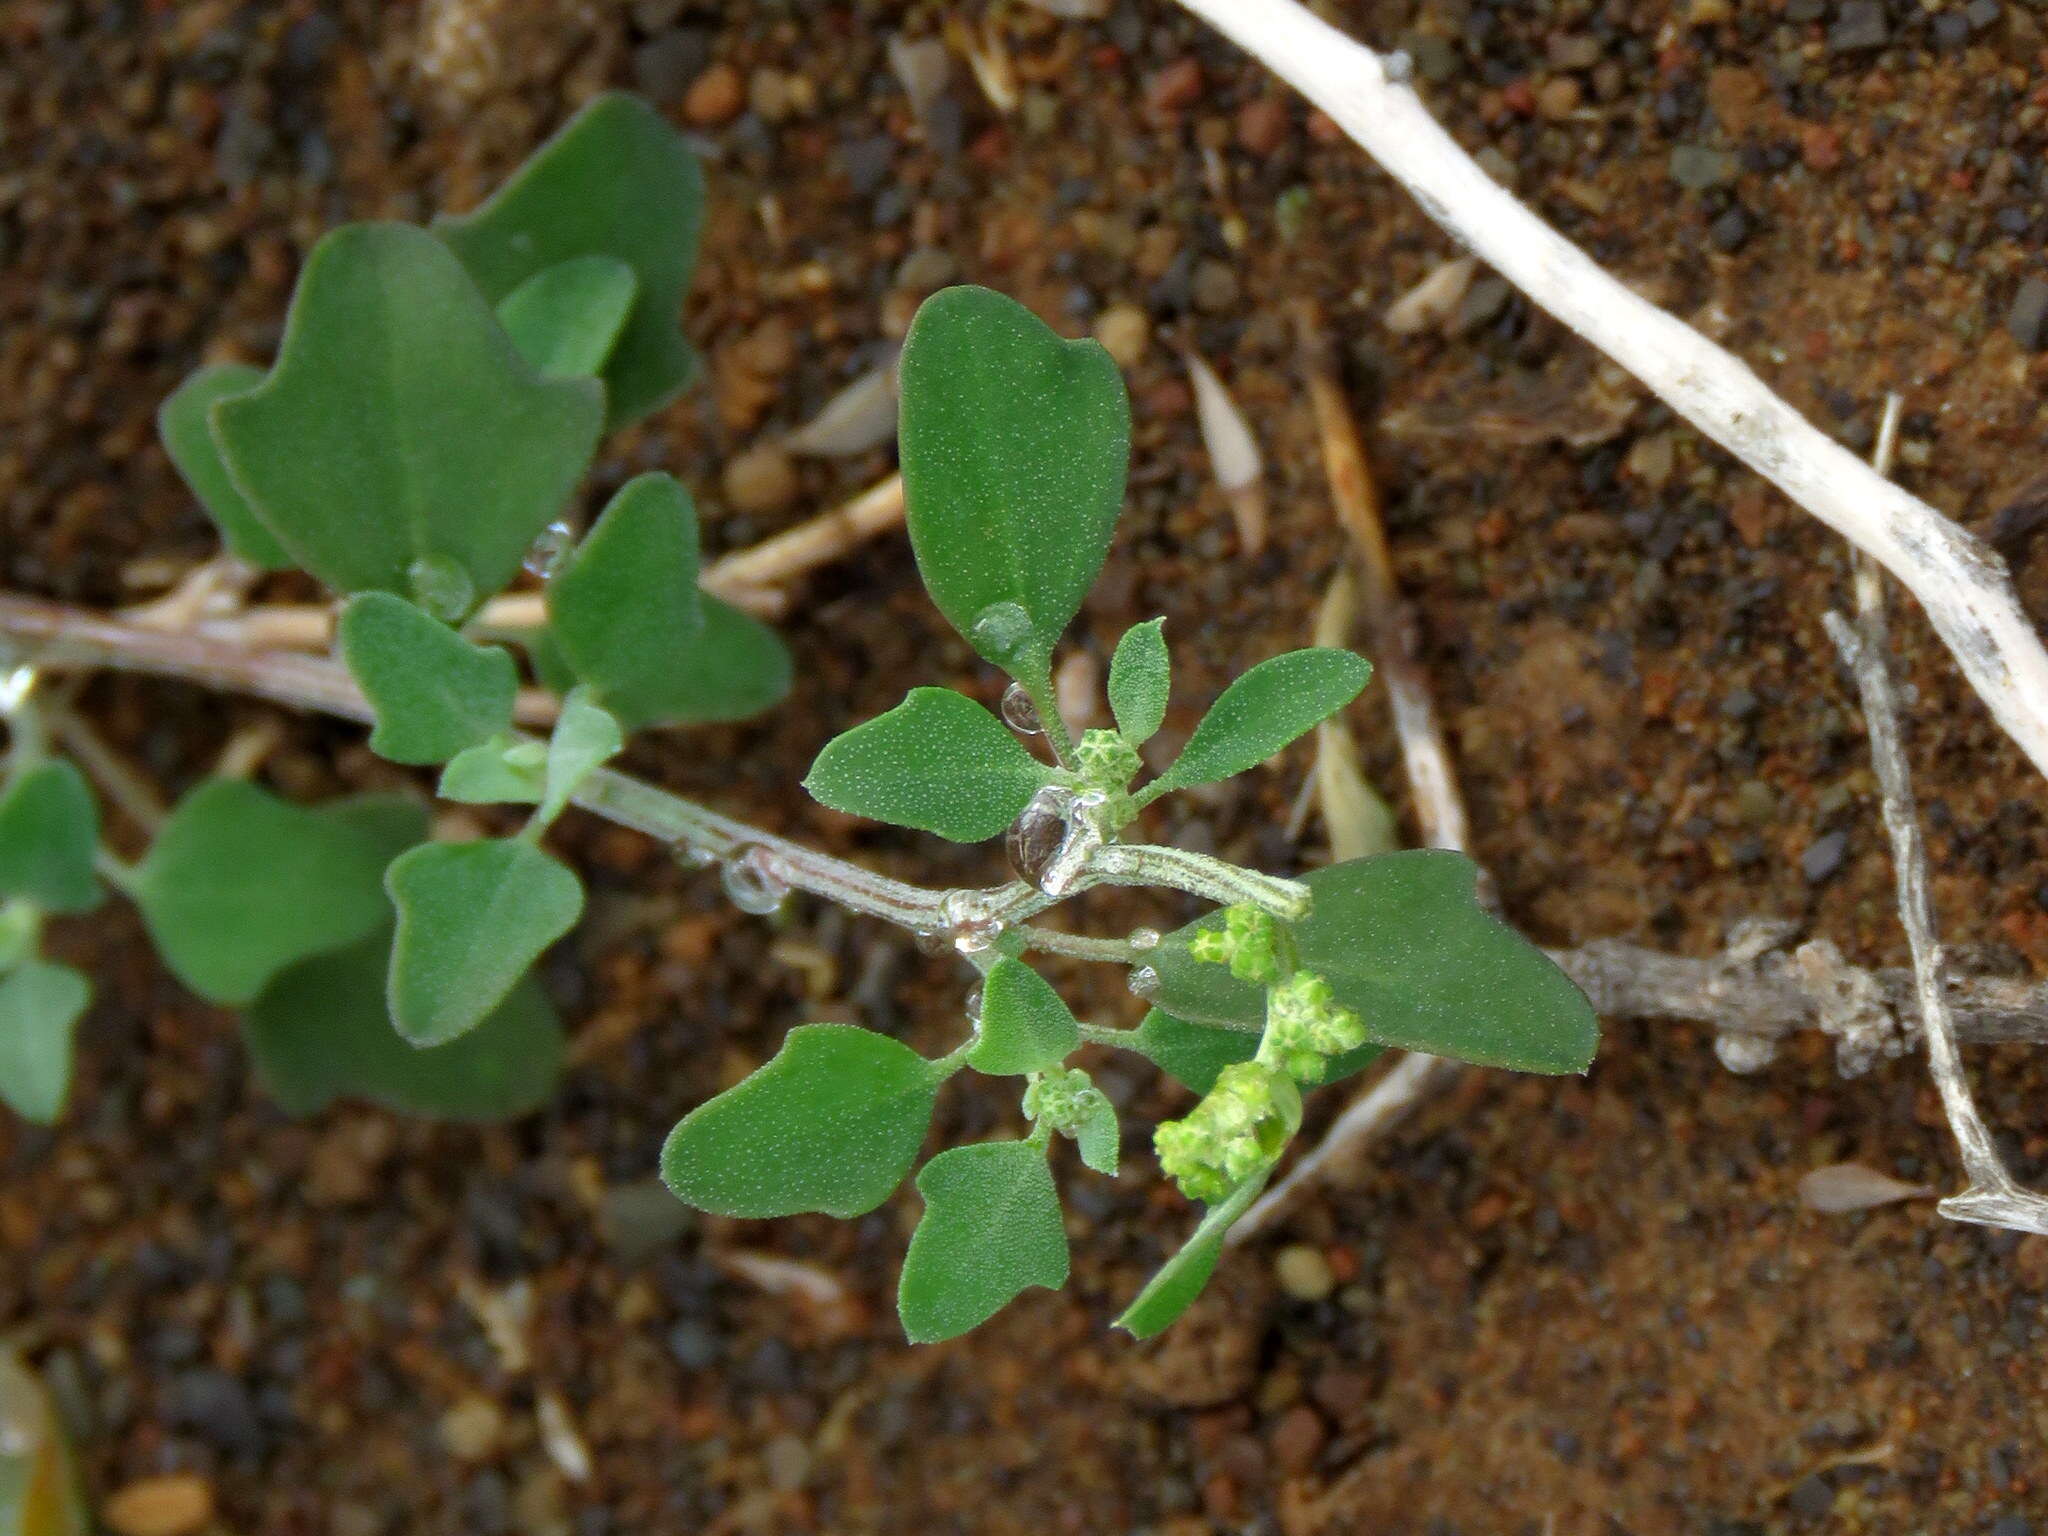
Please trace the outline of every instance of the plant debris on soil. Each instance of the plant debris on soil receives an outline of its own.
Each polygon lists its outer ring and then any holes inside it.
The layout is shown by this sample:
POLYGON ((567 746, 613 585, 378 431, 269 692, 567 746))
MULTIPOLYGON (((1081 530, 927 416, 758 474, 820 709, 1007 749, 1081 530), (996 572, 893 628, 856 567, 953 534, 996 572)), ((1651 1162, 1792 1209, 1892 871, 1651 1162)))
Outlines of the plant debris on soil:
MULTIPOLYGON (((801 903, 777 924, 740 915, 645 842, 582 822, 562 832, 592 885, 591 917, 546 969, 577 1030, 575 1066, 553 1107, 507 1129, 438 1128, 351 1106, 292 1123, 254 1085, 231 1020, 179 991, 126 914, 57 929, 62 956, 98 979, 71 1116, 52 1133, 0 1124, 0 1331, 42 1372, 112 1528, 297 1533, 924 1532, 1638 1533, 2048 1531, 2041 1366, 2048 1241, 1944 1223, 1925 1199, 1830 1215, 1801 1205, 1801 1176, 1841 1162, 1946 1192, 1958 1177, 1937 1101, 1914 1058, 1842 1082, 1818 1036, 1751 1078, 1726 1074, 1698 1029, 1611 1023, 1590 1076, 1562 1082, 1479 1073, 1225 1265, 1194 1315, 1143 1347, 1106 1324, 1191 1222, 1134 1133, 1185 1099, 1121 1062, 1099 1070, 1134 1132, 1120 1178, 1058 1169, 1076 1212, 1074 1282, 943 1348, 906 1347, 890 1305, 914 1195, 856 1223, 700 1219, 648 1182, 666 1129, 806 1019, 854 1018, 930 1049, 957 1034, 964 977, 893 931, 801 903)), ((746 545, 886 474, 887 447, 792 456, 781 441, 890 356, 919 297, 954 279, 1006 289, 1073 335, 1103 328, 1130 373, 1136 422, 1132 500, 1109 568, 1070 640, 1102 659, 1127 622, 1164 612, 1179 668, 1168 750, 1232 673, 1305 638, 1344 542, 1328 510, 1285 306, 1312 294, 1344 337, 1354 401, 1396 423, 1375 445, 1396 553, 1489 867, 1511 920, 1550 944, 1613 936, 1705 954, 1740 917, 1787 917, 1865 964, 1903 958, 1859 718, 1819 627, 1846 589, 1843 546, 1481 269, 1441 321, 1390 331, 1386 309, 1457 252, 1329 123, 1164 0, 1120 0, 1078 22, 1019 5, 671 0, 337 0, 5 0, 0 12, 0 573, 9 588, 104 606, 138 599, 211 551, 213 537, 154 442, 155 406, 201 359, 270 359, 299 260, 332 224, 467 207, 585 97, 634 87, 697 137, 715 201, 687 326, 708 361, 701 386, 607 451, 590 499, 657 465, 693 487, 713 552, 746 545), (1202 450, 1181 350, 1215 365, 1264 448, 1271 532, 1247 559, 1202 450)), ((1867 449, 1886 391, 1906 396, 1901 480, 1970 527, 1989 526, 2043 471, 2048 23, 2030 0, 1326 1, 1331 20, 1412 57, 1426 100, 1464 144, 1608 268, 1720 339, 1850 447, 1867 449)), ((990 853, 851 822, 808 803, 795 786, 820 744, 921 681, 998 692, 921 594, 903 541, 887 538, 807 582, 786 628, 800 665, 793 700, 758 724, 644 740, 633 768, 770 826, 936 886, 992 879, 990 853)), ((1944 935, 1980 968, 2048 968, 2048 838, 2039 783, 1911 612, 1898 639, 1944 935)), ((232 731, 276 720, 265 780, 300 798, 407 781, 344 728, 181 686, 105 677, 82 696, 106 736, 172 792, 202 776, 232 731)), ((1244 784, 1182 797, 1156 835, 1280 870, 1324 856, 1284 834, 1309 748, 1244 784)), ((2006 1047, 1971 1061, 2015 1172, 2048 1176, 2042 1053, 2006 1047)), ((1015 1127, 1009 1087, 950 1088, 936 1136, 949 1145, 1015 1127)), ((1373 781, 1398 794, 1397 754, 1370 697, 1356 717, 1373 781)), ((1111 975, 1058 973, 1106 1024, 1139 1013, 1111 975)), ((1184 911, 1103 894, 1081 909, 1103 931, 1184 911)), ((2048 613, 2048 558, 2015 550, 2022 595, 2048 613)))

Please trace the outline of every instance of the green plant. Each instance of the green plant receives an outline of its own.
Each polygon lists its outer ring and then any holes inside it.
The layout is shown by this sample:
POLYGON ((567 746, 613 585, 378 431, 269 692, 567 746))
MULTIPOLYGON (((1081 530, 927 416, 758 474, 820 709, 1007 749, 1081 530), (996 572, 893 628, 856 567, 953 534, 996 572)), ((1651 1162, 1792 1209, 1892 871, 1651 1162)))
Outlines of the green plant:
POLYGON ((372 749, 396 763, 437 768, 443 799, 529 810, 516 833, 435 841, 422 804, 390 794, 298 807, 243 781, 209 780, 185 795, 133 865, 103 848, 91 791, 44 740, 31 657, 0 676, 0 715, 12 728, 0 809, 0 1089, 21 1114, 49 1120, 62 1108, 85 978, 39 956, 45 916, 89 910, 103 879, 135 902, 167 966, 204 999, 242 1012, 243 1035, 274 1094, 294 1111, 357 1095, 416 1112, 488 1118, 538 1104, 560 1068, 563 1033, 530 968, 581 914, 582 884, 542 843, 570 804, 664 839, 690 867, 717 865, 736 905, 767 913, 797 888, 909 927, 958 955, 979 977, 956 1047, 932 1060, 884 1035, 840 1023, 800 1025, 764 1067, 682 1119, 662 1152, 663 1177, 682 1199, 729 1216, 860 1215, 888 1199, 918 1159, 939 1091, 961 1071, 1018 1079, 1023 1135, 939 1152, 915 1178, 926 1207, 903 1265, 899 1310, 911 1339, 944 1339, 983 1321, 1026 1288, 1063 1284, 1069 1256, 1050 1155, 1063 1138, 1090 1172, 1114 1176, 1123 1152, 1117 1113, 1075 1053, 1108 1047, 1148 1058, 1198 1097, 1153 1136, 1161 1167, 1207 1214, 1119 1321, 1140 1336, 1163 1328, 1200 1292, 1229 1223, 1256 1197, 1301 1121, 1301 1091, 1350 1076, 1390 1044, 1538 1073, 1582 1071, 1595 1048, 1592 1013, 1559 971, 1478 905, 1471 863, 1441 851, 1350 861, 1292 880, 1126 837, 1155 799, 1251 770, 1360 694, 1371 667, 1347 651, 1307 648, 1262 661, 1221 692, 1164 771, 1144 781, 1141 749, 1165 724, 1172 675, 1162 620, 1134 625, 1116 647, 1107 687, 1116 728, 1071 732, 1051 689, 1055 652, 1106 558, 1124 491, 1130 425, 1122 381, 1102 348, 1061 339, 1020 305, 982 288, 947 289, 919 310, 902 355, 902 459, 910 536, 927 591, 976 652, 1010 676, 1001 719, 966 695, 930 687, 826 745, 805 784, 827 806, 966 842, 1005 838, 1017 879, 986 890, 921 891, 776 839, 609 768, 631 731, 751 715, 783 694, 790 663, 772 633, 699 590, 695 514, 681 484, 657 473, 624 484, 580 539, 563 515, 602 431, 646 412, 683 384, 691 365, 674 320, 700 215, 697 169, 659 117, 625 97, 589 106, 477 213, 423 230, 381 223, 338 230, 309 255, 273 369, 203 368, 163 408, 165 446, 239 558, 309 571, 340 597, 335 648, 366 702, 372 749), (1217 909, 1176 932, 1077 937, 1030 922, 1054 904, 1105 884, 1190 892, 1217 909), (1084 1023, 1027 960, 1036 951, 1120 964, 1152 1009, 1133 1030, 1084 1023), (525 564, 545 581, 545 627, 508 634, 479 615, 525 564), (519 668, 507 639, 559 696, 545 739, 521 730, 519 668))

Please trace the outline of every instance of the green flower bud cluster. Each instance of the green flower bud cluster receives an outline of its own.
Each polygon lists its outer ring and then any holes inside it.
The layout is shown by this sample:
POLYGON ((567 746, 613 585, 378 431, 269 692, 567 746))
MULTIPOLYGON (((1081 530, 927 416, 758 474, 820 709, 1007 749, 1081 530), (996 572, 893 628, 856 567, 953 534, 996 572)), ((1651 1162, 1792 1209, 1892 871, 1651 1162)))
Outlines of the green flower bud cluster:
POLYGON ((1300 1119, 1300 1097, 1292 1081, 1280 1071, 1255 1061, 1236 1063, 1223 1069, 1211 1090, 1185 1119, 1160 1123, 1153 1141, 1163 1171, 1174 1180, 1188 1198, 1212 1204, 1277 1159, 1300 1119))
POLYGON ((1022 1108, 1026 1117, 1063 1134, 1074 1135, 1106 1099, 1085 1070, 1050 1067, 1030 1083, 1023 1097, 1022 1108))
POLYGON ((1247 982, 1266 986, 1279 979, 1283 969, 1280 956, 1282 937, 1279 922, 1272 914, 1244 902, 1223 909, 1224 929, 1205 930, 1195 935, 1190 943, 1190 955, 1197 961, 1228 965, 1234 977, 1247 982))
POLYGON ((1364 1045, 1368 1036, 1356 1011, 1338 1006, 1328 982, 1316 974, 1299 970, 1268 991, 1266 1023, 1257 1058, 1281 1069, 1300 1082, 1319 1083, 1327 1072, 1328 1058, 1364 1045))
POLYGON ((1117 731, 1102 729, 1091 729, 1084 732, 1074 749, 1075 765, 1080 777, 1090 786, 1107 791, 1122 791, 1143 765, 1140 755, 1117 731))

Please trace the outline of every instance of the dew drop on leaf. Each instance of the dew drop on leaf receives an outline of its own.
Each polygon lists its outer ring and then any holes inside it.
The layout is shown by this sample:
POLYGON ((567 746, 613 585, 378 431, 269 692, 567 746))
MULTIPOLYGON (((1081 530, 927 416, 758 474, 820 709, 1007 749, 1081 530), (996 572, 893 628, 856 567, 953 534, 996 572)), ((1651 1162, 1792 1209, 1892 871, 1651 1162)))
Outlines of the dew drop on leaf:
POLYGON ((775 912, 789 893, 789 886, 773 853, 762 844, 745 844, 725 861, 722 870, 722 881, 729 899, 742 911, 756 915, 765 915, 775 912))
POLYGON ((1066 815, 1073 798, 1070 791, 1056 785, 1049 785, 1037 791, 1006 835, 1006 851, 1011 868, 1016 877, 1034 888, 1040 888, 1044 876, 1066 837, 1066 815))
POLYGON ((1001 713, 1006 723, 1014 730, 1023 735, 1032 736, 1043 734, 1043 726, 1031 697, 1021 683, 1013 682, 1008 685, 1001 699, 1001 713))
POLYGON ((1148 1000, 1157 996, 1161 987, 1159 972, 1153 966, 1143 966, 1135 969, 1129 974, 1127 981, 1128 990, 1136 996, 1148 1000))
POLYGON ((969 638, 976 648, 997 664, 1006 666, 1020 657, 1035 634, 1030 613, 1019 603, 1006 601, 992 604, 979 613, 972 624, 969 638))
POLYGON ((1141 927, 1131 931, 1127 936, 1126 943, 1132 951, 1140 953, 1147 952, 1157 947, 1162 937, 1158 930, 1150 927, 1141 927))
POLYGON ((412 562, 407 571, 413 601, 421 608, 435 617, 449 623, 458 622, 467 615, 475 600, 475 588, 467 570, 453 558, 443 555, 424 555, 412 562))
POLYGON ((543 582, 550 580, 562 567, 574 545, 574 531, 567 522, 558 519, 547 526, 529 549, 522 563, 527 572, 543 582))
POLYGON ((990 948, 1001 935, 1005 926, 992 912, 986 898, 974 891, 955 890, 947 893, 941 902, 941 914, 953 946, 960 954, 969 955, 983 952, 990 948))

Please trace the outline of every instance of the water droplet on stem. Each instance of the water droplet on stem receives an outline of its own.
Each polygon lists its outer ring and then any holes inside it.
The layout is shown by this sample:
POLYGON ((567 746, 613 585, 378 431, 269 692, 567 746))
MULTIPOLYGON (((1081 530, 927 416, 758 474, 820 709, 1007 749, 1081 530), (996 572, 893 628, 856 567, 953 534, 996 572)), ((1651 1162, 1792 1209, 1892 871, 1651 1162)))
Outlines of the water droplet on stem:
POLYGON ((1036 889, 1041 889, 1044 875, 1058 853, 1067 834, 1066 816, 1073 799, 1071 792, 1060 786, 1048 785, 1037 791, 1006 835, 1006 852, 1011 869, 1017 878, 1036 889))
POLYGON ((1028 691, 1019 683, 1013 681, 1008 685, 1001 699, 1001 714, 1014 731, 1024 735, 1038 735, 1043 733, 1043 724, 1028 691))
POLYGON ((765 845, 747 843, 723 862, 722 881, 729 899, 742 911, 757 915, 765 915, 776 911, 787 896, 790 888, 775 856, 765 845))

